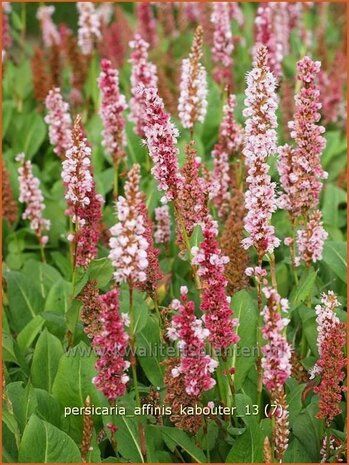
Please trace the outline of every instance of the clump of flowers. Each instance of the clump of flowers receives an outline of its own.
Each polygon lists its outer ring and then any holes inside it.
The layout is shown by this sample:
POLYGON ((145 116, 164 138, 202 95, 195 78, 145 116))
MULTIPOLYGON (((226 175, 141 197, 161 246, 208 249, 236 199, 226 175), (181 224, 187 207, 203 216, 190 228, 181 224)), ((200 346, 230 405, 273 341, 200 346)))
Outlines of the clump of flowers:
POLYGON ((102 327, 102 332, 93 338, 93 346, 100 354, 96 363, 97 375, 93 380, 97 388, 107 397, 111 403, 126 392, 126 385, 129 380, 129 376, 125 372, 130 366, 129 362, 125 360, 126 351, 129 337, 125 331, 123 320, 119 311, 119 293, 118 289, 114 289, 99 297, 101 307, 100 316, 102 327))
POLYGON ((273 393, 272 400, 273 404, 278 405, 274 414, 275 427, 273 433, 273 441, 275 449, 275 455, 278 462, 281 462, 288 447, 289 435, 290 435, 289 424, 289 412, 285 393, 283 389, 278 389, 273 393))
POLYGON ((16 156, 16 160, 20 163, 20 167, 18 169, 18 178, 20 194, 19 195, 19 201, 25 204, 25 209, 22 215, 23 220, 29 220, 30 224, 30 228, 34 231, 41 245, 45 245, 48 240, 48 236, 43 233, 50 230, 50 221, 44 218, 43 217, 43 212, 45 208, 43 195, 40 186, 40 182, 38 178, 33 175, 31 160, 25 160, 25 153, 21 153, 16 156))
POLYGON ((91 55, 94 49, 95 41, 99 41, 101 39, 100 24, 100 18, 92 2, 77 2, 77 7, 79 15, 78 26, 78 43, 81 50, 84 55, 91 55))
POLYGON ((158 79, 155 65, 148 61, 148 52, 149 44, 137 33, 129 45, 132 50, 130 61, 132 66, 131 77, 131 89, 132 97, 130 101, 130 120, 136 124, 135 131, 139 136, 144 137, 144 126, 146 123, 146 107, 147 103, 143 89, 157 89, 158 79))
POLYGON ((231 73, 230 69, 233 62, 232 57, 232 53, 234 49, 233 37, 232 36, 230 20, 230 8, 229 3, 223 2, 214 2, 211 20, 214 26, 213 39, 212 58, 217 67, 214 70, 214 76, 218 83, 222 83, 229 84, 231 80, 231 73))
POLYGON ((208 339, 214 348, 222 350, 239 341, 239 336, 235 333, 235 328, 238 324, 238 320, 232 318, 233 312, 230 308, 230 297, 227 297, 226 292, 227 281, 224 276, 225 266, 229 259, 221 254, 217 238, 218 232, 217 223, 208 216, 203 226, 203 240, 199 247, 193 247, 191 251, 193 258, 191 263, 199 267, 197 271, 202 288, 200 309, 204 312, 204 319, 205 325, 209 332, 208 339))
POLYGON ((172 376, 175 378, 181 374, 185 375, 184 376, 185 387, 187 394, 197 397, 203 392, 211 389, 216 383, 211 374, 219 364, 209 356, 205 354, 205 341, 209 334, 209 330, 204 328, 202 319, 197 319, 195 315, 195 305, 193 301, 189 301, 187 297, 188 290, 185 286, 181 286, 181 301, 173 299, 170 308, 179 312, 172 318, 171 326, 168 330, 168 336, 171 341, 178 341, 177 344, 181 352, 180 364, 176 367, 172 368, 172 376))
POLYGON ((219 135, 219 144, 223 145, 224 149, 227 151, 229 156, 237 154, 242 150, 244 133, 242 127, 237 123, 235 118, 236 98, 234 94, 229 94, 226 102, 223 107, 223 115, 222 120, 220 124, 219 135))
POLYGON ((183 127, 192 129, 196 122, 203 122, 205 118, 207 109, 207 77, 205 68, 200 62, 202 57, 203 35, 203 29, 199 25, 196 30, 191 51, 188 58, 184 59, 182 63, 182 70, 180 86, 180 93, 178 111, 183 127))
POLYGON ((132 286, 146 282, 147 278, 147 270, 149 265, 148 252, 149 244, 145 236, 146 228, 143 214, 139 211, 139 207, 142 200, 142 196, 139 190, 139 165, 136 165, 129 171, 128 180, 125 185, 125 197, 119 196, 116 205, 116 211, 119 222, 110 229, 112 236, 109 243, 110 247, 109 257, 115 269, 114 278, 117 283, 127 282, 132 286))
POLYGON ((243 152, 248 173, 246 181, 248 189, 245 195, 245 204, 247 212, 245 219, 245 228, 249 235, 242 243, 246 249, 254 245, 260 262, 265 253, 271 253, 281 243, 275 235, 275 229, 271 222, 272 214, 277 208, 275 190, 276 186, 269 173, 268 157, 276 152, 277 137, 276 133, 277 121, 276 117, 277 97, 275 92, 276 80, 267 65, 267 50, 265 46, 259 46, 254 67, 247 77, 247 84, 244 114, 246 118, 245 129, 245 140, 243 152))
POLYGON ((155 209, 155 218, 156 226, 154 234, 155 242, 159 244, 168 244, 170 240, 171 236, 171 226, 169 209, 168 205, 164 205, 155 209))
POLYGON ((8 2, 2 2, 2 49, 3 47, 2 55, 2 59, 4 59, 6 55, 6 51, 9 50, 12 44, 12 37, 10 31, 9 19, 8 16, 11 10, 11 4, 8 2))
POLYGON ((64 101, 59 88, 52 88, 46 98, 45 103, 48 114, 45 118, 45 122, 49 125, 49 139, 54 148, 54 152, 60 157, 64 158, 67 150, 72 146, 72 122, 69 110, 69 104, 64 101))
POLYGON ((158 183, 158 189, 165 191, 164 202, 176 199, 180 187, 182 183, 182 177, 179 171, 178 158, 177 138, 179 134, 177 129, 172 122, 169 115, 165 110, 163 101, 159 96, 155 88, 151 88, 142 90, 145 96, 146 109, 146 119, 144 129, 145 139, 149 152, 150 157, 153 161, 154 165, 151 171, 158 183))
POLYGON ((101 62, 101 73, 98 80, 98 84, 102 94, 100 113, 103 123, 103 145, 108 153, 113 157, 114 164, 118 164, 120 160, 125 157, 125 152, 124 148, 126 143, 125 128, 125 121, 123 113, 127 108, 126 100, 119 90, 119 78, 118 71, 112 68, 111 62, 104 58, 101 62))
POLYGON ((82 308, 80 313, 80 317, 84 325, 84 331, 88 337, 92 339, 96 335, 101 333, 101 325, 100 316, 101 306, 99 293, 96 281, 89 281, 78 296, 78 300, 82 302, 82 308))
POLYGON ((264 287, 263 292, 267 300, 267 302, 263 310, 264 325, 262 331, 263 337, 267 343, 261 348, 263 356, 261 364, 263 369, 263 382, 268 390, 272 392, 282 387, 291 373, 291 349, 284 334, 284 330, 289 323, 289 319, 282 316, 282 312, 286 313, 288 308, 288 303, 287 299, 282 299, 275 289, 264 287))
POLYGON ((10 225, 13 225, 17 220, 18 213, 18 209, 16 201, 14 197, 9 177, 8 172, 5 165, 4 160, 2 160, 2 179, 1 177, 2 185, 2 206, 3 212, 2 210, 3 217, 8 221, 10 225))
POLYGON ((60 35, 57 28, 52 19, 52 16, 55 10, 55 6, 42 6, 38 8, 36 16, 40 22, 42 31, 42 36, 45 47, 49 48, 55 45, 59 45, 61 41, 60 39, 60 35))

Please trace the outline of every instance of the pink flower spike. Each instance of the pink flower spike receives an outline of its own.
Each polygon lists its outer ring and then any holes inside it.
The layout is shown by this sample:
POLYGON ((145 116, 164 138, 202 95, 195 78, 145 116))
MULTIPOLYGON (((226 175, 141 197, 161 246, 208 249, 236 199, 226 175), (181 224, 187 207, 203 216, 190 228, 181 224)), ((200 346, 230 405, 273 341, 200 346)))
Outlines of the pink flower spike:
POLYGON ((164 205, 155 209, 155 215, 156 227, 154 235, 155 242, 159 244, 168 244, 170 240, 171 236, 171 223, 168 205, 164 205))
POLYGON ((55 6, 40 6, 37 11, 36 17, 40 22, 41 27, 42 31, 42 36, 45 47, 49 48, 53 45, 59 45, 61 41, 60 35, 56 26, 52 20, 52 16, 55 10, 55 6))
POLYGON ((245 248, 255 246, 260 261, 266 252, 272 253, 275 248, 279 246, 280 241, 275 235, 275 230, 271 223, 272 214, 277 208, 275 189, 276 185, 272 182, 269 173, 268 157, 276 153, 277 136, 276 131, 277 126, 276 111, 277 107, 276 84, 276 79, 267 66, 267 48, 261 45, 258 50, 254 67, 247 76, 247 84, 244 114, 246 118, 245 129, 245 139, 243 151, 248 172, 247 181, 248 189, 245 195, 245 203, 247 214, 244 220, 245 228, 250 235, 241 242, 245 248))
POLYGON ((101 64, 101 71, 98 82, 102 97, 101 102, 100 115, 103 122, 103 131, 102 133, 103 139, 102 143, 108 154, 112 156, 114 163, 117 163, 126 156, 124 148, 126 144, 124 111, 127 109, 126 98, 119 92, 119 75, 117 70, 112 68, 111 62, 106 59, 102 59, 101 64))
POLYGON ((218 365, 218 363, 208 355, 205 354, 205 342, 209 334, 209 330, 204 328, 202 319, 197 319, 195 315, 195 305, 193 301, 188 301, 187 294, 187 290, 184 286, 181 290, 181 301, 174 300, 170 307, 177 312, 172 319, 171 325, 168 329, 168 336, 170 340, 177 341, 177 345, 181 353, 180 365, 172 370, 172 376, 175 377, 183 372, 187 394, 198 397, 204 392, 213 388, 216 383, 212 376, 212 374, 218 365))
POLYGON ((231 14, 229 2, 213 2, 213 9, 211 17, 211 21, 214 26, 213 39, 212 58, 216 66, 213 71, 214 79, 220 84, 230 84, 232 79, 231 72, 231 67, 233 62, 232 55, 234 48, 234 44, 231 30, 230 17, 231 14))
POLYGON ((133 40, 129 44, 132 51, 130 61, 132 66, 131 77, 131 89, 132 97, 130 101, 130 120, 136 124, 134 131, 141 137, 144 137, 144 126, 146 122, 146 105, 145 96, 142 89, 157 88, 158 80, 155 65, 148 61, 148 52, 149 44, 143 40, 140 34, 136 34, 133 40))
POLYGON ((309 267, 311 263, 314 263, 322 259, 322 255, 324 244, 328 236, 328 234, 323 227, 322 214, 320 210, 316 210, 311 213, 308 221, 304 228, 297 231, 297 243, 298 251, 300 255, 299 259, 304 261, 309 267))
POLYGON ((163 101, 159 96, 155 87, 148 89, 143 89, 142 92, 145 97, 145 103, 146 119, 144 128, 145 140, 150 156, 153 161, 154 165, 151 171, 158 183, 158 189, 165 191, 165 201, 173 200, 177 198, 178 191, 182 182, 182 177, 179 171, 178 158, 177 138, 179 134, 177 129, 172 122, 169 115, 165 110, 163 101))
POLYGON ((48 112, 47 116, 44 118, 49 127, 49 135, 50 143, 53 145, 55 153, 62 158, 64 158, 67 150, 72 146, 72 122, 69 110, 69 104, 64 101, 59 88, 51 89, 45 101, 46 108, 48 112))
POLYGON ((95 42, 101 40, 100 23, 100 18, 92 2, 77 2, 77 7, 79 15, 78 26, 78 44, 81 50, 84 55, 91 55, 94 49, 95 42))
POLYGON ((261 364, 263 369, 263 382, 269 391, 274 391, 284 385, 287 379, 291 374, 291 365, 290 361, 291 355, 291 348, 284 334, 284 330, 289 323, 289 319, 282 317, 282 313, 286 312, 288 308, 288 303, 287 299, 282 299, 275 289, 271 288, 263 288, 263 292, 267 300, 267 302, 262 312, 264 321, 262 332, 263 337, 267 343, 261 348, 263 356, 261 364))
POLYGON ((136 14, 138 19, 139 25, 138 29, 141 36, 148 42, 151 47, 155 47, 158 41, 156 27, 156 23, 152 9, 151 3, 142 2, 138 2, 140 3, 136 3, 136 14))
POLYGON ((239 341, 239 337, 235 331, 238 321, 232 318, 233 312, 230 308, 230 299, 226 294, 225 290, 227 283, 224 274, 225 264, 230 260, 221 254, 217 238, 218 232, 217 223, 213 221, 211 217, 207 217, 206 221, 203 226, 203 240, 199 247, 193 247, 191 252, 193 257, 192 264, 198 266, 198 273, 202 287, 201 304, 200 308, 204 313, 204 319, 205 325, 210 333, 208 338, 210 342, 215 349, 224 349, 239 341))
POLYGON ((100 314, 102 326, 102 332, 93 338, 93 347, 99 355, 96 363, 97 375, 93 381, 96 387, 107 397, 110 402, 114 401, 119 397, 125 394, 126 390, 126 385, 129 380, 126 370, 129 368, 130 364, 125 358, 129 337, 125 331, 119 308, 119 289, 114 289, 99 297, 101 308, 100 314))
POLYGON ((109 257, 115 269, 114 278, 117 284, 124 282, 128 282, 131 286, 138 286, 147 281, 147 271, 149 264, 148 250, 149 244, 146 238, 146 227, 143 214, 140 211, 140 206, 142 202, 142 195, 139 190, 140 176, 140 166, 135 164, 128 174, 128 180, 125 185, 125 197, 119 196, 116 205, 116 211, 119 222, 110 229, 112 237, 109 242, 110 248, 109 257))
POLYGON ((16 156, 16 161, 20 162, 20 167, 18 169, 18 178, 20 194, 19 197, 19 201, 25 204, 26 207, 22 215, 22 219, 30 221, 30 228, 34 231, 41 245, 46 245, 48 238, 42 234, 47 231, 50 229, 50 220, 44 219, 42 215, 45 208, 43 195, 40 186, 40 182, 38 178, 33 175, 31 161, 25 159, 24 153, 21 153, 16 156))

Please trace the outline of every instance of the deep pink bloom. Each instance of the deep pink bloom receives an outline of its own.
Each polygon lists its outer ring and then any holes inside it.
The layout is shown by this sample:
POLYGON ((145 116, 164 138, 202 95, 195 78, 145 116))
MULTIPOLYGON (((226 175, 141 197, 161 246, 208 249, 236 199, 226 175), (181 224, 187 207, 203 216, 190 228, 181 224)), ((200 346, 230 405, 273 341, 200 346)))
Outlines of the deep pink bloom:
POLYGON ((314 388, 314 392, 319 395, 319 409, 316 418, 325 420, 327 428, 333 419, 342 412, 341 406, 342 394, 347 388, 342 384, 345 378, 345 368, 348 362, 343 353, 346 342, 346 325, 343 323, 339 323, 329 329, 326 333, 322 342, 321 349, 321 356, 317 363, 318 366, 321 371, 320 380, 320 384, 314 388))
POLYGON ((9 14, 11 10, 11 6, 10 2, 2 2, 2 39, 3 57, 12 44, 12 38, 10 30, 9 18, 9 14))
POLYGON ((267 50, 265 46, 260 46, 253 69, 247 76, 247 84, 244 115, 247 119, 245 125, 245 141, 243 151, 248 172, 247 181, 248 189, 245 195, 245 204, 247 212, 245 219, 245 229, 250 235, 241 242, 246 249, 254 245, 260 261, 266 252, 272 253, 274 249, 279 246, 280 242, 276 237, 274 227, 271 223, 272 214, 277 209, 275 192, 276 184, 272 182, 269 173, 268 157, 276 153, 277 136, 276 132, 277 122, 276 116, 277 98, 275 91, 276 85, 276 79, 267 66, 267 50))
POLYGON ((205 342, 209 333, 208 329, 204 329, 202 319, 197 319, 195 315, 195 306, 194 302, 187 299, 187 294, 188 290, 184 285, 181 289, 181 301, 175 300, 172 301, 170 308, 179 312, 172 318, 171 325, 168 329, 168 337, 173 341, 178 341, 177 345, 181 353, 180 365, 172 369, 172 376, 175 377, 183 373, 187 394, 194 396, 199 396, 204 391, 210 390, 216 383, 212 377, 212 373, 219 364, 209 356, 205 354, 205 342))
POLYGON ((321 210, 314 210, 309 216, 309 218, 304 228, 297 231, 297 242, 298 252, 300 256, 296 258, 296 263, 302 260, 308 265, 316 262, 322 259, 322 254, 325 240, 327 239, 328 235, 323 226, 321 210))
POLYGON ((40 22, 42 32, 42 36, 45 47, 49 48, 53 45, 59 45, 61 41, 61 38, 58 30, 56 26, 52 20, 52 16, 55 10, 55 6, 40 6, 37 11, 36 17, 40 22))
POLYGON ((18 179, 20 192, 19 197, 19 201, 25 204, 26 207, 22 215, 22 219, 30 221, 30 227, 34 232, 38 238, 39 242, 44 245, 48 242, 48 236, 43 235, 44 231, 48 231, 50 228, 50 220, 44 219, 42 215, 45 208, 43 195, 40 186, 40 182, 38 178, 33 175, 31 160, 25 160, 25 153, 21 153, 16 156, 16 160, 21 163, 18 169, 18 179))
POLYGON ((148 250, 149 244, 146 238, 146 227, 143 214, 140 210, 140 206, 142 201, 142 195, 139 189, 140 177, 140 166, 135 164, 128 174, 128 180, 125 185, 125 197, 119 196, 116 205, 118 223, 113 226, 110 230, 112 236, 109 242, 110 248, 109 257, 115 269, 114 276, 116 283, 128 282, 131 285, 139 285, 147 281, 147 271, 149 264, 148 250))
POLYGON ((138 34, 136 34, 133 41, 131 41, 129 45, 132 50, 130 61, 132 66, 131 77, 131 89, 132 97, 130 101, 130 120, 136 124, 135 131, 139 136, 144 137, 144 126, 146 122, 146 106, 145 95, 142 89, 157 88, 158 80, 155 65, 148 61, 148 52, 149 44, 138 34))
POLYGON ((151 3, 140 2, 136 4, 136 14, 138 19, 139 25, 138 29, 140 34, 144 39, 151 47, 155 47, 158 41, 156 27, 156 23, 152 9, 151 3))
POLYGON ((95 42, 101 40, 100 23, 100 18, 92 2, 77 2, 77 7, 79 15, 78 24, 78 44, 81 50, 84 55, 91 55, 94 49, 95 42))
POLYGON ((95 183, 93 182, 92 190, 87 193, 87 195, 89 202, 87 206, 78 205, 76 210, 81 226, 78 228, 73 241, 76 243, 75 258, 76 266, 87 267, 92 260, 97 257, 98 249, 98 244, 101 232, 102 207, 104 200, 102 196, 96 193, 95 188, 95 183))
POLYGON ((169 209, 168 205, 164 205, 155 209, 155 214, 156 228, 154 234, 155 242, 159 244, 168 244, 170 240, 171 236, 171 225, 170 218, 169 209))
POLYGON ((267 300, 267 302, 263 310, 264 325, 262 329, 262 334, 266 344, 261 348, 262 354, 263 382, 269 391, 273 391, 278 388, 284 385, 287 379, 291 374, 291 365, 290 361, 291 355, 291 348, 284 334, 284 329, 289 323, 289 318, 283 318, 282 313, 287 312, 288 307, 288 303, 287 299, 282 299, 275 289, 269 288, 263 288, 263 292, 267 300))
POLYGON ((215 2, 213 5, 213 10, 211 20, 214 25, 214 28, 212 56, 214 62, 221 65, 225 68, 232 65, 232 53, 234 48, 230 22, 230 5, 226 2, 215 2))
POLYGON ((45 101, 46 108, 48 112, 47 116, 44 118, 49 127, 49 139, 54 148, 54 152, 59 156, 63 158, 65 156, 66 152, 72 145, 72 122, 69 110, 69 104, 64 101, 59 88, 51 89, 45 101))
POLYGON ((125 358, 128 341, 128 336, 124 328, 124 324, 119 309, 119 289, 114 289, 100 296, 101 311, 100 316, 102 324, 102 332, 93 338, 93 346, 99 354, 96 364, 97 374, 93 381, 97 388, 107 397, 110 402, 114 401, 126 392, 126 385, 129 380, 129 376, 125 373, 131 364, 125 358))
MULTIPOLYGON (((336 314, 336 310, 340 305, 336 295, 331 290, 326 293, 322 293, 321 298, 321 306, 320 304, 315 307, 316 314, 317 316, 316 320, 317 326, 317 346, 320 357, 322 353, 322 347, 324 343, 326 335, 328 334, 331 329, 336 328, 340 324, 340 320, 336 314)), ((310 378, 312 379, 322 371, 321 367, 316 363, 314 367, 310 371, 310 378)))
POLYGON ((114 163, 116 163, 126 156, 124 148, 126 144, 125 127, 125 119, 123 114, 127 107, 126 100, 119 90, 119 75, 117 70, 113 68, 111 62, 106 59, 102 59, 101 64, 101 72, 98 80, 98 84, 101 91, 101 104, 100 113, 103 123, 103 131, 102 133, 103 139, 102 143, 108 154, 112 156, 114 163))
POLYGON ((213 39, 212 58, 216 66, 213 71, 214 79, 220 84, 226 84, 231 82, 231 67, 233 62, 232 53, 234 49, 234 45, 230 21, 230 6, 228 2, 213 2, 213 9, 211 17, 211 21, 214 26, 213 39))
POLYGON ((239 153, 242 148, 243 140, 243 130, 241 126, 236 121, 235 116, 236 98, 234 94, 229 94, 227 101, 223 107, 223 115, 219 131, 219 142, 223 145, 229 156, 239 153))
POLYGON ((254 54, 256 60, 256 54, 258 54, 259 46, 264 45, 267 49, 267 65, 272 73, 278 78, 280 77, 282 72, 281 63, 283 57, 282 54, 282 46, 277 41, 273 26, 273 9, 272 4, 266 3, 258 7, 257 13, 256 20, 255 18, 256 32, 254 54))
POLYGON ((238 342, 239 338, 234 329, 238 324, 238 320, 232 318, 233 312, 230 308, 230 297, 227 297, 225 288, 227 284, 224 274, 225 264, 230 260, 221 254, 217 238, 218 233, 217 224, 209 216, 203 226, 203 240, 198 247, 192 247, 192 264, 198 267, 197 272, 200 278, 200 282, 202 287, 201 302, 200 308, 204 313, 204 320, 206 328, 209 330, 209 341, 215 349, 223 349, 238 342))
POLYGON ((146 119, 143 127, 145 138, 149 153, 154 165, 151 171, 158 183, 158 189, 165 192, 165 200, 172 200, 176 199, 178 191, 181 185, 182 179, 179 169, 178 162, 178 157, 177 138, 179 134, 177 129, 172 122, 169 114, 165 112, 163 100, 159 96, 155 88, 143 89, 145 98, 145 105, 146 119))

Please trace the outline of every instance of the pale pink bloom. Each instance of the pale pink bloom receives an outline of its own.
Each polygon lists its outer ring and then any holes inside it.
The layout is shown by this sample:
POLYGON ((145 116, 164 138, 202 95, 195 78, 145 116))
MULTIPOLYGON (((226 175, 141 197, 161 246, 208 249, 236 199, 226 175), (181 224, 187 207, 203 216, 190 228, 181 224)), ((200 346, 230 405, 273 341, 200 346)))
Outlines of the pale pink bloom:
POLYGON ((318 207, 320 194, 322 187, 322 180, 327 178, 327 173, 322 169, 320 158, 326 142, 322 135, 326 129, 322 126, 317 124, 321 117, 319 111, 321 107, 319 89, 315 79, 320 71, 320 62, 314 62, 308 56, 297 63, 298 72, 297 78, 303 84, 295 99, 295 109, 294 120, 289 123, 290 133, 296 144, 296 149, 287 145, 279 149, 279 158, 278 168, 281 182, 284 192, 281 196, 279 202, 281 208, 286 208, 294 217, 306 213, 309 209, 318 207))
POLYGON ((275 230, 271 222, 272 214, 277 208, 275 191, 276 187, 275 183, 271 181, 271 177, 269 173, 268 157, 276 153, 277 136, 276 131, 277 126, 276 111, 277 107, 276 84, 276 79, 267 66, 267 48, 261 45, 256 56, 254 67, 247 75, 247 84, 244 114, 246 118, 245 127, 245 141, 243 151, 248 172, 247 181, 248 190, 245 195, 246 216, 244 220, 246 230, 250 235, 241 242, 246 249, 252 246, 256 248, 259 261, 265 253, 272 253, 274 249, 279 246, 280 241, 275 235, 275 230))
POLYGON ((267 65, 272 73, 278 78, 281 76, 282 72, 281 64, 283 56, 282 55, 282 46, 277 41, 273 26, 273 8, 271 3, 265 3, 258 8, 255 21, 256 29, 255 45, 253 53, 255 59, 260 46, 263 45, 267 48, 267 65))
POLYGON ((213 44, 212 55, 213 61, 217 64, 221 64, 224 68, 231 66, 232 62, 232 53, 234 48, 232 35, 230 21, 230 6, 228 2, 213 2, 213 10, 211 20, 214 25, 213 44))
POLYGON ((238 320, 232 318, 233 312, 230 307, 230 299, 226 294, 226 289, 227 282, 224 276, 225 264, 229 261, 228 257, 222 255, 217 239, 218 233, 217 223, 208 216, 203 226, 203 240, 198 247, 193 247, 191 251, 192 255, 192 264, 198 266, 197 271, 202 288, 201 303, 200 309, 204 312, 204 320, 206 328, 209 330, 209 341, 215 349, 224 349, 239 341, 239 337, 234 330, 238 324, 238 320))
POLYGON ((91 147, 88 145, 87 140, 83 135, 79 119, 73 132, 73 139, 71 147, 67 150, 65 159, 62 163, 62 178, 65 188, 65 196, 68 206, 67 212, 71 217, 73 223, 79 226, 84 226, 84 221, 78 216, 77 211, 81 206, 83 208, 90 204, 90 194, 94 187, 94 183, 91 171, 91 147))
POLYGON ((9 20, 9 15, 11 11, 11 4, 8 2, 2 2, 2 50, 2 57, 3 61, 6 55, 6 51, 9 50, 12 45, 12 38, 10 25, 9 20))
POLYGON ((136 13, 138 20, 139 24, 138 29, 140 34, 144 39, 151 47, 155 47, 158 41, 156 27, 156 23, 152 9, 151 3, 141 2, 136 2, 136 13))
POLYGON ((223 107, 223 115, 219 131, 219 142, 224 145, 225 148, 228 152, 229 156, 233 154, 239 153, 242 148, 243 140, 243 130, 241 126, 236 121, 235 116, 236 98, 234 94, 230 94, 226 102, 223 107))
POLYGON ((95 336, 92 343, 94 349, 99 354, 96 364, 97 376, 92 380, 96 387, 107 397, 109 401, 114 401, 119 397, 125 394, 126 390, 126 385, 129 380, 129 376, 125 373, 131 364, 125 359, 128 342, 129 338, 125 330, 122 316, 119 309, 119 289, 113 289, 103 295, 99 296, 100 306, 101 304, 100 317, 102 328, 101 333, 95 336))
POLYGON ((158 189, 165 192, 164 202, 176 199, 180 187, 182 183, 182 177, 179 171, 178 158, 177 138, 179 134, 177 129, 172 122, 169 114, 165 112, 163 100, 159 96, 156 89, 152 88, 142 90, 145 97, 145 103, 146 119, 144 127, 145 141, 148 147, 149 153, 154 165, 151 171, 158 183, 158 189))
POLYGON ((322 215, 321 210, 315 210, 310 214, 309 219, 303 229, 297 230, 297 245, 300 256, 298 261, 303 260, 308 265, 316 262, 322 259, 322 255, 324 244, 328 236, 328 234, 323 227, 323 222, 321 221, 322 215))
POLYGON ((124 148, 126 144, 125 123, 124 113, 127 108, 126 98, 119 92, 119 75, 117 70, 112 68, 111 62, 106 59, 102 59, 101 64, 101 72, 98 80, 98 84, 101 91, 101 102, 100 115, 103 122, 103 131, 102 133, 103 139, 102 143, 108 154, 112 156, 114 161, 118 161, 125 156, 125 152, 124 148))
MULTIPOLYGON (((321 357, 323 344, 329 332, 340 324, 340 320, 336 314, 336 309, 341 305, 333 291, 329 290, 326 295, 326 293, 321 294, 321 306, 320 304, 315 307, 316 314, 317 316, 316 320, 317 326, 317 346, 320 357, 321 357)), ((316 376, 321 373, 322 369, 316 363, 310 371, 310 379, 312 379, 316 376)))
POLYGON ((115 269, 114 276, 116 283, 128 282, 132 286, 144 283, 147 279, 147 269, 149 265, 148 255, 147 251, 149 244, 146 238, 146 227, 143 214, 140 211, 140 206, 142 202, 142 195, 139 190, 140 176, 139 165, 134 165, 128 175, 128 180, 125 185, 125 197, 119 196, 116 205, 116 211, 118 222, 110 230, 112 236, 109 242, 110 250, 109 257, 115 269))
POLYGON ((48 96, 46 98, 45 103, 48 113, 45 117, 45 121, 49 127, 49 139, 54 148, 54 152, 60 157, 64 157, 66 152, 72 146, 72 122, 69 110, 69 104, 64 101, 59 88, 50 89, 48 96))
POLYGON ((21 153, 16 156, 16 160, 20 163, 20 167, 18 168, 19 196, 19 201, 25 204, 25 209, 22 215, 22 219, 30 221, 30 227, 34 232, 38 238, 39 242, 44 245, 48 242, 48 237, 42 234, 44 231, 48 231, 50 228, 50 221, 44 218, 43 217, 43 212, 45 208, 43 195, 40 186, 40 182, 38 178, 33 175, 31 160, 25 160, 25 153, 21 153))
POLYGON ((132 67, 130 80, 132 97, 130 101, 130 120, 136 124, 135 131, 139 136, 144 137, 144 126, 146 119, 146 106, 145 95, 142 89, 157 88, 158 79, 157 77, 155 65, 148 61, 148 52, 149 44, 137 33, 129 45, 132 50, 130 61, 132 67))
POLYGON ((91 55, 94 49, 95 42, 101 40, 100 23, 100 18, 92 2, 77 2, 77 7, 79 15, 78 26, 78 43, 81 50, 84 55, 91 55))
POLYGON ((58 30, 56 26, 52 20, 52 16, 55 10, 55 6, 40 6, 37 11, 36 16, 40 23, 42 32, 42 36, 45 47, 49 48, 53 45, 59 45, 61 41, 60 35, 58 30))
POLYGON ((267 302, 262 312, 264 323, 262 330, 262 334, 266 344, 261 348, 263 354, 261 363, 263 371, 263 382, 269 391, 272 391, 283 386, 288 378, 291 374, 291 365, 290 361, 291 355, 291 348, 287 341, 284 330, 290 321, 282 315, 287 313, 288 303, 287 299, 282 299, 275 289, 271 288, 263 288, 263 292, 267 300, 267 302))
POLYGON ((163 205, 163 206, 156 208, 155 211, 156 228, 154 234, 155 242, 159 244, 165 244, 169 243, 171 235, 171 226, 169 209, 168 205, 163 205))
POLYGON ((243 26, 244 22, 244 18, 243 13, 240 7, 238 2, 228 2, 228 4, 230 8, 230 18, 236 20, 236 21, 240 27, 243 26))
POLYGON ((98 17, 101 24, 105 26, 109 24, 113 15, 113 10, 114 6, 113 2, 106 2, 98 5, 96 9, 96 13, 98 17))
POLYGON ((173 317, 167 334, 170 340, 176 341, 181 354, 180 365, 172 370, 172 376, 175 377, 183 373, 186 391, 189 395, 199 397, 203 392, 212 389, 216 383, 212 376, 213 373, 218 364, 215 360, 205 353, 205 346, 206 340, 209 335, 209 330, 204 327, 202 319, 197 319, 195 315, 195 306, 194 302, 187 299, 188 289, 182 285, 181 290, 181 301, 174 300, 169 308, 178 311, 173 317))
POLYGON ((230 187, 231 181, 229 171, 230 173, 229 157, 222 144, 216 144, 212 153, 213 160, 214 164, 213 177, 213 183, 212 187, 213 191, 213 199, 214 203, 217 208, 219 217, 224 217, 228 213, 230 204, 231 196, 230 187))

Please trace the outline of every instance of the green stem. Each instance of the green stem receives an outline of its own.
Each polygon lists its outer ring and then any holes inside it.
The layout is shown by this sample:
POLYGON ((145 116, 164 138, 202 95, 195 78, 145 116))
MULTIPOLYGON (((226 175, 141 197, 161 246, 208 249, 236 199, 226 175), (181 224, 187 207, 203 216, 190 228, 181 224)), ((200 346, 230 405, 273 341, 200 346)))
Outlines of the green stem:
POLYGON ((47 263, 46 256, 45 257, 45 252, 43 244, 40 241, 40 247, 41 259, 43 263, 47 263))
POLYGON ((113 196, 116 201, 118 197, 118 186, 119 168, 119 163, 115 162, 117 163, 114 163, 114 169, 113 186, 113 196))

